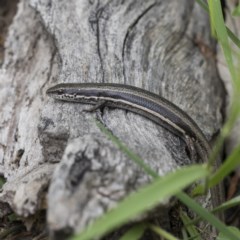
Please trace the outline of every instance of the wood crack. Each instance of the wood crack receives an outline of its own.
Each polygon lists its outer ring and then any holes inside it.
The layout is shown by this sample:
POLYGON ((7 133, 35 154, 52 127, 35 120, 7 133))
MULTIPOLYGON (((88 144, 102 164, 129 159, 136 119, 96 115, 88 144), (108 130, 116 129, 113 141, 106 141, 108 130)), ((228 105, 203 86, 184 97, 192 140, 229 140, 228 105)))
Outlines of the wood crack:
POLYGON ((129 36, 130 33, 133 29, 144 16, 157 4, 155 3, 152 4, 141 13, 129 27, 128 26, 127 32, 124 38, 122 52, 123 71, 124 84, 125 83, 126 85, 126 79, 125 64, 124 65, 125 59, 125 50, 129 36))
POLYGON ((95 21, 96 25, 96 29, 97 45, 97 53, 99 57, 100 63, 100 68, 102 73, 102 77, 101 81, 104 82, 104 77, 105 77, 103 65, 103 62, 100 43, 100 19, 102 15, 104 8, 105 7, 99 7, 99 0, 97 3, 97 9, 98 9, 96 13, 96 19, 95 21))

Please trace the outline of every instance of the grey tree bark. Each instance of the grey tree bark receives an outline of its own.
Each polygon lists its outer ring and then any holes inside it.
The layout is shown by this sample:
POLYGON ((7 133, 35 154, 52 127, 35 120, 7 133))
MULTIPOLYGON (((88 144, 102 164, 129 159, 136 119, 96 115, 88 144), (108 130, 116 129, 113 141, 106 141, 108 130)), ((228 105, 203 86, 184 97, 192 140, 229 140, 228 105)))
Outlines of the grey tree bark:
MULTIPOLYGON (((9 205, 18 215, 26 217, 32 215, 42 207, 47 194, 48 227, 54 236, 71 231, 78 232, 117 204, 122 199, 151 180, 146 174, 120 151, 114 145, 94 124, 95 113, 81 112, 87 105, 60 103, 48 98, 45 93, 47 88, 57 83, 66 82, 109 82, 129 84, 145 89, 160 95, 173 102, 189 114, 197 123, 210 141, 220 128, 222 123, 223 87, 216 68, 214 59, 201 49, 204 44, 213 50, 215 43, 211 39, 208 18, 202 9, 193 1, 183 0, 115 1, 73 0, 68 1, 32 0, 27 1, 21 0, 5 44, 5 55, 0 74, 0 173, 7 179, 0 195, 0 201, 9 205)), ((107 128, 137 154, 152 168, 162 176, 178 168, 192 163, 187 154, 184 142, 163 128, 140 116, 123 110, 105 108, 102 114, 102 121, 107 128)), ((160 205, 154 219, 168 230, 177 234, 180 228, 173 230, 174 217, 170 214, 172 207, 171 201, 160 205)), ((214 205, 211 199, 205 198, 203 204, 214 205)), ((124 229, 108 239, 117 239, 124 229)), ((145 218, 154 216, 145 214, 145 218)))

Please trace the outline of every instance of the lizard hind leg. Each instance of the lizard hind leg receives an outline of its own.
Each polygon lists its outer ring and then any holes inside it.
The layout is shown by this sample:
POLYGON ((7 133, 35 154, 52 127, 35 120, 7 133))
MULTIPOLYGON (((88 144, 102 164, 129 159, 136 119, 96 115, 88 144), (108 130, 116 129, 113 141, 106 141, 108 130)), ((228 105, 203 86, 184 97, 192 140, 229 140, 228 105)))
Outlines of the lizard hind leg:
POLYGON ((87 109, 84 109, 83 112, 90 112, 90 113, 94 112, 98 110, 102 111, 103 109, 106 105, 106 101, 105 100, 101 100, 103 101, 100 101, 95 104, 91 107, 87 109))
POLYGON ((91 113, 96 112, 96 118, 102 122, 103 122, 103 109, 106 105, 106 101, 102 100, 104 101, 100 101, 95 104, 91 107, 87 109, 84 109, 83 112, 91 113))

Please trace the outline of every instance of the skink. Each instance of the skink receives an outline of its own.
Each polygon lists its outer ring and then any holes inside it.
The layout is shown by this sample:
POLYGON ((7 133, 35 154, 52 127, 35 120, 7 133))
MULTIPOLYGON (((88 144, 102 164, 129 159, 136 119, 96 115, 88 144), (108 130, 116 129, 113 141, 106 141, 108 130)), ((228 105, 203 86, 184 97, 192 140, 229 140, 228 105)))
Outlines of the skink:
POLYGON ((203 162, 207 162, 211 149, 211 148, 206 138, 199 127, 189 115, 171 102, 155 94, 139 88, 127 85, 108 83, 62 83, 64 84, 59 84, 47 90, 47 94, 55 99, 66 101, 84 103, 97 105, 95 107, 106 106, 117 108, 125 109, 143 116, 166 128, 167 129, 184 140, 188 146, 191 157, 196 158, 197 153, 203 162))

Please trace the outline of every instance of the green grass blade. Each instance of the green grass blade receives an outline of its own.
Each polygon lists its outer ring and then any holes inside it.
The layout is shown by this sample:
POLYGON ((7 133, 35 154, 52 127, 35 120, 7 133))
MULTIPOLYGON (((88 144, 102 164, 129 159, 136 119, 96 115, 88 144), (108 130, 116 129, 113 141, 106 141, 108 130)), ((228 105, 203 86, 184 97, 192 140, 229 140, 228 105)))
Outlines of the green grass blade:
POLYGON ((214 17, 212 13, 213 8, 214 10, 213 6, 213 2, 212 0, 208 0, 208 5, 209 13, 210 21, 211 33, 214 38, 217 38, 217 34, 215 30, 214 21, 214 17))
MULTIPOLYGON (((228 35, 235 45, 239 48, 240 48, 240 40, 227 26, 226 28, 228 35)), ((196 0, 197 3, 208 13, 209 13, 209 9, 207 4, 202 0, 196 0)))
POLYGON ((111 133, 103 124, 96 120, 94 120, 97 126, 112 142, 122 151, 132 160, 137 164, 149 175, 155 177, 159 177, 159 175, 154 171, 146 164, 144 162, 138 155, 133 152, 128 148, 116 137, 112 134, 111 133))
MULTIPOLYGON (((240 240, 240 230, 238 228, 234 227, 228 227, 228 230, 235 234, 236 235, 237 235, 240 240)), ((230 238, 225 236, 224 234, 220 233, 218 237, 217 236, 217 240, 233 240, 230 238)))
POLYGON ((232 16, 240 16, 240 2, 237 7, 236 6, 232 13, 232 16))
POLYGON ((189 240, 185 227, 184 229, 183 227, 181 231, 182 233, 183 240, 189 240))
POLYGON ((227 27, 227 31, 228 35, 235 45, 239 48, 240 48, 240 41, 238 37, 227 27))
MULTIPOLYGON (((232 237, 232 240, 238 240, 238 237, 233 234, 235 233, 230 232, 227 227, 212 214, 202 207, 195 201, 192 199, 186 194, 182 192, 180 192, 175 195, 179 200, 196 213, 204 220, 208 222, 214 226, 219 232, 221 232, 226 235, 232 237)), ((143 170, 148 174, 154 178, 159 178, 158 174, 155 172, 148 166, 134 153, 130 150, 120 141, 114 136, 112 135, 110 131, 106 129, 104 125, 103 125, 99 122, 96 121, 97 125, 104 134, 112 140, 114 144, 119 147, 122 151, 140 166, 143 166, 143 170), (131 158, 131 157, 131 156, 135 158, 131 158), (127 150, 126 152, 124 151, 127 150)))
POLYGON ((238 196, 230 200, 225 202, 219 206, 213 209, 212 211, 213 213, 217 212, 224 211, 227 209, 237 206, 239 206, 240 204, 240 196, 238 196))
POLYGON ((146 224, 140 223, 141 224, 137 224, 134 226, 124 234, 125 235, 121 237, 120 240, 127 240, 140 239, 146 229, 146 224))
MULTIPOLYGON (((223 50, 223 51, 231 76, 234 87, 236 90, 240 88, 238 81, 236 73, 236 70, 233 63, 232 52, 231 48, 228 41, 227 29, 226 29, 223 17, 220 1, 216 0, 209 0, 208 2, 209 6, 209 10, 211 18, 211 23, 213 26, 217 34, 218 40, 223 50)), ((228 121, 227 121, 222 129, 221 133, 214 147, 211 155, 209 161, 209 168, 214 165, 214 162, 217 158, 219 151, 221 148, 223 144, 225 138, 229 133, 233 126, 236 121, 239 114, 239 106, 238 102, 234 101, 233 102, 232 107, 230 112, 228 121)), ((236 93, 234 93, 235 97, 236 93)))
POLYGON ((235 148, 231 155, 227 158, 227 159, 221 166, 214 174, 210 179, 208 185, 209 183, 209 187, 212 187, 216 185, 222 180, 233 170, 238 166, 240 165, 240 146, 236 147, 238 148, 235 148))
POLYGON ((207 12, 209 12, 208 6, 205 1, 201 0, 196 0, 197 3, 207 12))
POLYGON ((188 196, 186 194, 182 193, 178 193, 177 196, 179 200, 183 202, 191 209, 196 213, 197 213, 200 218, 201 216, 201 219, 205 220, 212 225, 220 232, 225 236, 229 237, 232 240, 239 240, 239 237, 229 230, 226 225, 219 220, 212 214, 206 209, 202 208, 201 206, 188 196))
POLYGON ((97 220, 78 236, 71 238, 77 240, 86 240, 90 239, 94 237, 99 237, 119 226, 147 210, 152 208, 164 200, 172 196, 181 190, 195 181, 202 178, 207 176, 208 172, 204 166, 193 166, 189 167, 183 168, 173 173, 168 174, 163 178, 157 178, 150 184, 142 188, 137 192, 132 194, 117 205, 117 207, 111 210, 102 217, 97 220))
POLYGON ((213 165, 212 164, 217 157, 218 157, 220 149, 221 149, 224 143, 225 138, 228 136, 235 123, 239 116, 240 112, 240 107, 239 102, 237 99, 235 102, 235 99, 237 98, 233 97, 233 101, 229 115, 229 117, 227 121, 222 128, 220 133, 214 146, 209 160, 209 165, 213 165))
POLYGON ((218 0, 208 0, 209 8, 210 13, 211 23, 217 34, 218 41, 219 41, 222 47, 225 58, 231 75, 233 81, 236 83, 237 79, 237 74, 236 76, 235 68, 233 63, 232 54, 231 48, 228 41, 228 36, 224 20, 221 6, 221 2, 218 0))
MULTIPOLYGON (((221 212, 233 207, 240 205, 240 196, 236 197, 226 202, 225 202, 219 206, 215 208, 212 211, 211 209, 211 213, 216 213, 221 212)), ((187 224, 191 225, 189 224, 194 224, 198 223, 201 219, 202 218, 198 217, 192 220, 187 224)))
POLYGON ((151 230, 152 230, 159 235, 163 237, 165 238, 163 239, 170 240, 180 240, 174 236, 158 226, 150 225, 149 226, 151 230))
MULTIPOLYGON (((219 183, 220 182, 233 171, 236 167, 240 165, 240 157, 239 159, 240 153, 240 146, 236 147, 231 154, 224 162, 220 167, 209 179, 208 186, 209 188, 213 187, 219 183)), ((203 194, 204 190, 204 186, 202 185, 197 185, 193 190, 191 194, 193 196, 197 196, 203 194)), ((222 142, 224 139, 224 137, 222 137, 222 142)))
POLYGON ((202 240, 201 239, 199 235, 199 232, 197 231, 196 226, 195 227, 192 223, 191 225, 191 220, 187 215, 185 212, 181 211, 180 214, 181 220, 183 221, 184 225, 184 226, 189 234, 190 235, 190 239, 198 240, 202 240))

